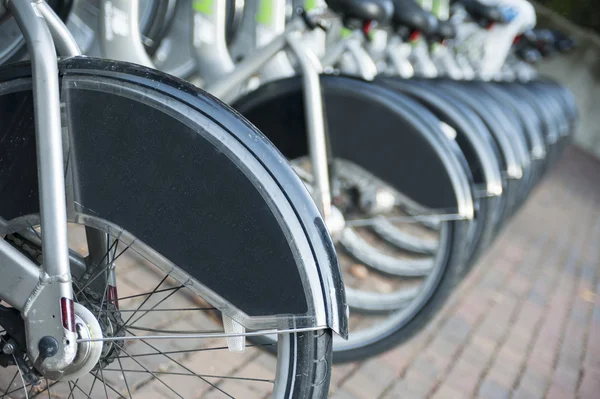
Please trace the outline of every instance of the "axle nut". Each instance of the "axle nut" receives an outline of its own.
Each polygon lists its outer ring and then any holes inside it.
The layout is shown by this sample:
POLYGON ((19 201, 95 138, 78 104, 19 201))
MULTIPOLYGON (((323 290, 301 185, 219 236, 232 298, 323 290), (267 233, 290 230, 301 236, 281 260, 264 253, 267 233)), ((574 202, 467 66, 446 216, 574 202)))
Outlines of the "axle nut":
POLYGON ((15 349, 14 345, 10 343, 7 343, 3 346, 2 351, 3 353, 7 355, 9 355, 13 354, 15 349))

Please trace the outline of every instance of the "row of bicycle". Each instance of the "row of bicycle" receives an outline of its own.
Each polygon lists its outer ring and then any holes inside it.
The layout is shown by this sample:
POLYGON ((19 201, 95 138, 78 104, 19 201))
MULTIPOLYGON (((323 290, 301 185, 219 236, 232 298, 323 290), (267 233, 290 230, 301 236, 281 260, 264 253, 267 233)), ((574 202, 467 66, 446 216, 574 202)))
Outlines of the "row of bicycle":
MULTIPOLYGON (((63 234, 48 217, 63 209, 70 228, 68 259, 72 283, 62 287, 60 297, 75 300, 76 340, 51 332, 51 321, 39 316, 37 332, 21 298, 0 283, 0 298, 25 320, 21 325, 0 313, 4 364, 15 369, 0 380, 6 393, 63 389, 71 397, 131 396, 151 380, 163 387, 165 396, 235 395, 235 383, 255 385, 243 397, 326 397, 332 362, 363 360, 401 344, 426 326, 561 154, 577 124, 575 98, 561 85, 537 76, 533 63, 574 47, 574 41, 556 31, 537 30, 534 6, 524 0, 305 0, 60 0, 45 2, 14 0, 0 7, 0 65, 0 234, 6 235, 0 254, 16 249, 25 259, 50 276, 53 262, 46 249, 63 234), (277 355, 270 378, 245 374, 244 353, 238 365, 221 371, 222 360, 256 345, 277 355), (58 342, 51 357, 41 349, 40 334, 58 342), (204 371, 185 365, 188 357, 206 355, 204 371), (151 272, 152 277, 134 278, 131 263, 151 272), (43 72, 59 77, 55 95, 43 72), (174 375, 189 378, 195 388, 173 382, 174 375), (63 183, 51 171, 51 163, 62 166, 63 183), (173 339, 174 348, 164 348, 151 340, 173 339), (70 344, 78 356, 61 364, 51 359, 67 359, 70 344), (46 136, 59 140, 46 148, 46 136), (64 184, 65 196, 54 189, 64 184), (118 295, 135 287, 140 292, 118 295), (53 61, 55 50, 63 59, 53 61)), ((0 274, 14 278, 0 261, 0 274)))

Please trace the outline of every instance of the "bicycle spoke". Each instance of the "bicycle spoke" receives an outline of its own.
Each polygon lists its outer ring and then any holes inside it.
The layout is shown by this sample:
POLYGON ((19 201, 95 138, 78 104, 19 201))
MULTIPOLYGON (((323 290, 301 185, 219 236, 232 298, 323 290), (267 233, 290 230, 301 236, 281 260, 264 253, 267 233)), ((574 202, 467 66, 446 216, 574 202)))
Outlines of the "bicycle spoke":
POLYGON ((158 371, 135 370, 129 369, 124 370, 122 369, 104 369, 104 371, 119 372, 142 373, 148 373, 164 375, 168 375, 187 376, 192 377, 215 378, 222 379, 239 380, 261 382, 274 383, 274 380, 263 379, 250 377, 239 377, 216 375, 205 374, 185 373, 178 372, 158 371))
MULTIPOLYGON (((119 298, 115 291, 112 297, 108 291, 110 287, 115 286, 116 271, 120 277, 119 266, 115 261, 129 250, 131 244, 121 249, 119 238, 104 245, 96 245, 93 260, 102 259, 92 273, 92 277, 83 282, 74 281, 75 295, 74 300, 87 307, 99 319, 109 316, 114 327, 110 334, 102 340, 123 341, 133 338, 140 341, 155 354, 142 349, 139 354, 131 354, 127 346, 119 348, 112 356, 112 367, 106 364, 89 373, 90 377, 73 381, 61 381, 58 390, 55 386, 59 381, 52 382, 44 378, 43 385, 27 384, 24 380, 21 388, 11 389, 19 378, 19 369, 15 372, 7 387, 0 390, 0 399, 22 392, 18 396, 55 398, 57 394, 66 399, 107 397, 114 395, 120 398, 132 399, 134 393, 148 382, 153 382, 153 386, 163 386, 179 398, 183 398, 184 393, 179 393, 180 386, 173 384, 169 377, 190 377, 192 383, 213 393, 217 393, 227 398, 234 398, 233 394, 228 392, 228 384, 222 385, 226 381, 243 383, 270 384, 270 390, 276 381, 271 375, 245 376, 236 374, 245 374, 240 367, 220 375, 221 371, 211 374, 198 373, 182 364, 187 356, 202 352, 230 350, 227 346, 200 347, 188 349, 162 351, 148 341, 150 334, 137 336, 133 331, 140 330, 170 333, 188 334, 194 331, 169 331, 160 329, 161 323, 156 323, 147 316, 153 312, 162 312, 157 314, 157 320, 167 313, 178 312, 177 319, 195 316, 193 312, 211 312, 219 310, 203 300, 190 302, 183 289, 186 285, 179 282, 177 277, 162 272, 153 282, 148 284, 148 292, 136 293, 119 298), (109 313, 116 309, 109 305, 112 301, 111 297, 118 301, 135 300, 127 309, 118 309, 119 315, 115 318, 109 313), (151 356, 160 356, 159 360, 166 368, 154 367, 154 359, 147 365, 144 360, 151 356), (94 295, 84 291, 90 286, 94 288, 94 295), (103 286, 99 278, 103 278, 109 274, 103 286), (131 359, 132 364, 122 359, 131 359), (149 377, 138 377, 145 374, 149 377), (143 327, 135 327, 139 323, 143 327), (124 336, 118 337, 119 332, 124 336), (179 298, 187 302, 180 302, 179 298), (172 304, 166 302, 170 299, 172 304)), ((222 327, 214 328, 214 335, 210 335, 211 326, 199 332, 209 331, 209 335, 200 338, 216 338, 224 333, 222 327)), ((280 331, 270 330, 258 332, 250 332, 249 335, 273 334, 280 331)), ((246 345, 247 348, 273 346, 277 343, 258 344, 246 345)), ((212 314, 208 314, 208 322, 215 321, 219 324, 212 314)), ((4 331, 0 327, 0 335, 4 331)), ((196 327, 186 327, 191 330, 196 327)))
POLYGON ((125 375, 121 360, 120 358, 117 358, 117 360, 119 364, 124 381, 130 399, 132 398, 131 393, 127 379, 125 375))
MULTIPOLYGON (((21 369, 17 366, 17 370, 19 374, 21 381, 23 385, 23 389, 25 392, 27 385, 25 382, 21 369)), ((13 352, 12 356, 15 363, 16 364, 18 364, 15 356, 13 352)), ((27 396, 28 397, 30 396, 30 392, 27 396)), ((33 390, 33 386, 32 384, 32 388, 33 390)), ((31 393, 31 390, 30 391, 31 393)))
POLYGON ((138 307, 134 313, 125 321, 124 325, 127 325, 129 322, 142 307, 145 303, 146 304, 155 292, 163 283, 168 277, 168 275, 165 275, 165 276, 158 284, 155 288, 144 300, 138 307))
MULTIPOLYGON (((106 278, 106 283, 102 294, 97 317, 99 318, 103 310, 103 306, 106 298, 109 286, 109 280, 110 279, 106 278)), ((111 261, 108 268, 114 268, 114 266, 113 261, 111 261)), ((108 310, 108 303, 107 305, 107 312, 108 310)), ((115 245, 115 249, 116 251, 116 247, 115 245)), ((114 253, 113 256, 114 258, 114 253)))
MULTIPOLYGON (((146 372, 150 374, 166 387, 179 397, 183 399, 185 399, 175 391, 167 384, 155 375, 152 371, 148 370, 145 366, 135 359, 131 358, 134 362, 144 369, 146 372)), ((127 355, 129 354, 123 349, 120 350, 127 355)))
POLYGON ((89 374, 96 378, 93 379, 89 392, 87 396, 89 397, 91 395, 95 384, 98 380, 97 376, 98 372, 97 372, 94 374, 93 374, 90 372, 89 374))
POLYGON ((69 399, 73 398, 73 394, 77 383, 79 380, 78 378, 74 383, 70 381, 68 381, 68 383, 70 390, 69 395, 67 399, 69 399))
MULTIPOLYGON (((186 311, 206 311, 217 310, 217 309, 213 307, 211 308, 185 308, 163 309, 138 309, 140 310, 128 309, 125 310, 119 309, 120 314, 121 313, 134 312, 136 311, 145 312, 165 312, 186 311)), ((178 290, 182 287, 177 287, 178 290)))
MULTIPOLYGON (((77 385, 77 381, 74 385, 74 388, 77 388, 82 393, 87 397, 85 398, 92 399, 89 395, 90 394, 86 394, 84 390, 77 385)), ((92 384, 94 384, 96 380, 94 380, 92 384)), ((70 399, 69 397, 68 399, 70 399)), ((92 386, 93 388, 93 385, 92 386)))
MULTIPOLYGON (((205 351, 222 350, 228 350, 228 346, 222 346, 220 347, 203 348, 184 350, 174 351, 170 351, 159 353, 147 353, 127 356, 124 357, 139 357, 156 356, 164 354, 172 354, 193 353, 205 351)), ((273 343, 267 344, 246 345, 245 348, 258 347, 264 347, 277 345, 273 343)), ((122 356, 117 356, 117 358, 125 358, 122 356)))
MULTIPOLYGON (((110 267, 110 264, 109 264, 101 270, 93 277, 86 281, 86 284, 75 294, 78 295, 94 281, 105 271, 110 267)), ((122 250, 118 255, 114 257, 113 262, 117 260, 120 257, 130 248, 133 243, 132 243, 122 250)), ((109 247, 109 251, 112 249, 112 245, 113 245, 119 241, 118 237, 113 243, 110 248, 109 247)), ((108 250, 105 256, 105 258, 108 254, 108 250)), ((103 258, 101 262, 105 259, 103 258)))
MULTIPOLYGON (((105 301, 109 286, 109 279, 107 276, 106 281, 106 282, 101 298, 101 302, 99 308, 98 316, 96 317, 100 317, 101 312, 102 314, 102 309, 105 301)), ((111 267, 114 271, 114 266, 115 256, 118 245, 118 239, 115 240, 114 250, 112 255, 112 259, 108 260, 107 270, 111 269, 111 267)), ((111 270, 107 272, 111 273, 113 271, 111 270)), ((109 251, 110 253, 110 249, 109 247, 109 251)), ((107 307, 108 309, 108 304, 107 307)))
MULTIPOLYGON (((99 381, 104 385, 104 392, 106 395, 106 399, 108 399, 108 390, 106 389, 108 385, 104 379, 104 374, 102 371, 102 369, 100 369, 100 377, 103 378, 99 381)), ((122 395, 115 390, 119 396, 123 397, 123 395, 122 395)), ((96 375, 96 378, 98 378, 98 375, 96 375)))
POLYGON ((167 288, 150 292, 139 294, 132 295, 124 297, 118 298, 119 301, 136 298, 138 297, 151 295, 155 293, 160 293, 170 291, 177 289, 179 289, 179 287, 170 287, 172 288, 167 288))
POLYGON ((129 327, 128 330, 132 336, 77 339, 77 342, 104 342, 144 340, 187 339, 203 339, 224 338, 260 336, 269 335, 274 335, 286 333, 295 333, 316 331, 322 329, 318 327, 299 328, 263 330, 237 333, 216 332, 198 331, 200 332, 190 331, 178 331, 136 327, 129 327), (168 332, 174 335, 151 335, 137 336, 130 332, 130 329, 155 332, 168 332))
MULTIPOLYGON (((160 304, 164 302, 173 295, 177 293, 179 289, 183 288, 183 285, 176 290, 172 292, 167 296, 161 300, 156 304, 149 310, 145 312, 134 321, 130 324, 127 324, 127 321, 124 326, 131 326, 141 319, 142 318, 152 310, 159 306, 160 304)), ((137 312, 141 311, 138 308, 137 312)), ((123 327, 119 328, 122 329, 122 328, 123 327)), ((132 318, 128 319, 129 320, 132 318)))
POLYGON ((5 397, 5 396, 9 394, 7 393, 10 388, 18 375, 19 375, 19 371, 17 370, 14 375, 3 394, 0 398, 0 399, 5 397))
MULTIPOLYGON (((216 389, 229 397, 233 399, 236 399, 230 395, 211 382, 200 376, 196 375, 196 377, 200 379, 202 381, 208 384, 212 387, 216 389)), ((177 365, 188 371, 193 374, 197 374, 191 370, 179 362, 178 362, 171 357, 167 355, 163 354, 165 357, 172 361, 177 365)), ((154 350, 158 352, 162 352, 161 351, 143 339, 140 341, 147 345, 154 350)), ((131 333, 128 329, 127 331, 128 333, 134 336, 136 335, 132 333, 131 333)))
MULTIPOLYGON (((3 398, 12 394, 21 390, 26 390, 26 388, 31 386, 31 387, 33 386, 29 384, 25 384, 27 385, 15 389, 5 393, 6 394, 3 394, 1 398, 3 398)), ((18 371, 17 373, 19 373, 18 371)))

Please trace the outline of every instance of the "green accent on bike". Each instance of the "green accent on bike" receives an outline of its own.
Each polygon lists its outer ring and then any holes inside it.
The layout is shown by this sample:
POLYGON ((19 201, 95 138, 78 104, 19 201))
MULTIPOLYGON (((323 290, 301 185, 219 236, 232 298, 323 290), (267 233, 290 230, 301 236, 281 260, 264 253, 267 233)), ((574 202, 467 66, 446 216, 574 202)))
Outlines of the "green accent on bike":
POLYGON ((375 36, 375 34, 377 30, 378 29, 370 29, 368 33, 367 32, 367 37, 369 40, 373 40, 375 36))
POLYGON ((432 7, 432 14, 439 18, 443 19, 445 20, 449 18, 449 1, 447 0, 433 0, 432 7))
POLYGON ((212 15, 214 9, 213 4, 214 6, 214 0, 194 0, 193 3, 193 9, 198 12, 202 14, 208 15, 212 15))
POLYGON ((433 0, 431 10, 431 12, 434 16, 439 17, 440 17, 441 5, 442 5, 440 0, 433 0))
POLYGON ((256 15, 256 22, 260 24, 266 25, 270 25, 273 20, 273 5, 272 0, 260 0, 259 7, 258 11, 256 15))
POLYGON ((427 11, 431 11, 432 7, 432 0, 417 0, 417 2, 421 7, 427 11))
POLYGON ((305 11, 309 11, 317 7, 317 0, 305 0, 304 5, 304 7, 305 11))
POLYGON ((351 29, 344 27, 343 27, 340 32, 340 37, 342 38, 346 38, 351 36, 353 32, 351 29))

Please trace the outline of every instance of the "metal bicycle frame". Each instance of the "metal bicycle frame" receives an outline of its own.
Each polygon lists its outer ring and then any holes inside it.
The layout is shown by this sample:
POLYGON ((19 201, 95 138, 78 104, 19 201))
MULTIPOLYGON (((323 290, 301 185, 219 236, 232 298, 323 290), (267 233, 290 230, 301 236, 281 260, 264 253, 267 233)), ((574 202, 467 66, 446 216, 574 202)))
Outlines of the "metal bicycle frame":
POLYGON ((3 277, 0 281, 0 298, 21 312, 24 319, 27 339, 27 350, 32 362, 47 378, 58 379, 75 358, 77 345, 74 322, 73 295, 67 238, 67 223, 62 135, 57 59, 55 48, 69 56, 80 53, 77 46, 62 22, 44 1, 12 0, 7 4, 22 31, 32 60, 34 106, 37 150, 38 180, 40 199, 41 243, 44 249, 43 265, 39 267, 5 241, 0 239, 0 273, 3 277), (51 347, 49 352, 40 347, 40 342, 51 347))
MULTIPOLYGON (((275 37, 271 42, 247 57, 233 68, 208 68, 215 72, 210 74, 211 80, 203 89, 229 103, 237 94, 236 89, 258 72, 265 65, 284 50, 289 49, 296 57, 302 73, 303 82, 305 115, 308 132, 309 151, 313 169, 315 188, 313 192, 313 198, 326 223, 332 221, 333 217, 327 148, 327 144, 322 96, 319 76, 322 71, 321 65, 315 54, 305 47, 302 42, 302 33, 308 29, 305 23, 301 18, 295 18, 286 27, 283 33, 275 37)), ((195 44, 199 60, 208 53, 216 54, 219 59, 214 61, 214 66, 223 65, 228 66, 231 59, 228 54, 223 35, 210 43, 209 48, 199 48, 197 40, 195 44)), ((225 15, 223 10, 226 4, 221 0, 213 1, 214 13, 207 16, 216 15, 217 19, 225 15)))
MULTIPOLYGON (((229 52, 234 59, 242 59, 247 57, 256 49, 268 44, 275 38, 285 32, 287 2, 283 0, 257 0, 246 2, 244 6, 244 13, 236 39, 229 47, 229 52)), ((259 75, 260 85, 268 81, 294 76, 295 71, 290 61, 285 53, 280 52, 262 67, 259 75)), ((220 30, 226 29, 226 20, 214 17, 215 29, 220 30)))
POLYGON ((356 30, 351 35, 339 39, 332 48, 328 49, 321 61, 324 66, 332 66, 341 61, 341 69, 348 74, 358 76, 366 80, 373 80, 378 73, 376 64, 363 46, 365 41, 363 32, 356 30))

